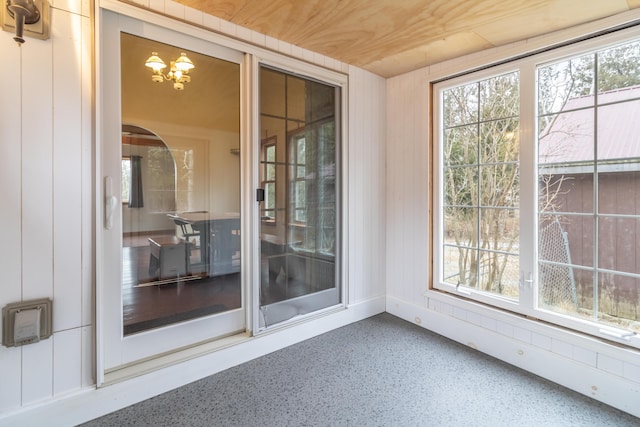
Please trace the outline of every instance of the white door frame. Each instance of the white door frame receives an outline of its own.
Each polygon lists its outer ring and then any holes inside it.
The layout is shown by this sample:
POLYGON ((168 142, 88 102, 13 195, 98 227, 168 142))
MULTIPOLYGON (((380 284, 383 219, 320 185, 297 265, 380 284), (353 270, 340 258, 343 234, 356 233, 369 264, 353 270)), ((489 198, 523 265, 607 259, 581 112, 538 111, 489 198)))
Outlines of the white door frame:
MULTIPOLYGON (((240 138, 243 150, 248 144, 249 138, 245 127, 246 117, 247 91, 245 74, 247 61, 244 53, 189 35, 171 30, 158 25, 102 10, 101 20, 99 88, 96 161, 97 170, 96 187, 98 212, 100 218, 97 222, 97 294, 98 384, 103 383, 105 374, 156 356, 236 333, 245 333, 248 324, 249 281, 251 260, 245 257, 251 254, 245 248, 251 245, 249 232, 242 233, 242 273, 243 299, 241 308, 124 337, 122 332, 121 269, 121 217, 119 195, 120 164, 118 160, 121 156, 120 51, 120 33, 125 32, 168 44, 182 46, 191 50, 239 64, 241 77, 241 123, 240 138), (107 225, 108 196, 118 197, 112 223, 107 225)), ((241 194, 245 194, 247 170, 251 165, 241 151, 241 194)), ((246 231, 246 218, 251 216, 246 201, 241 199, 241 228, 246 231)))

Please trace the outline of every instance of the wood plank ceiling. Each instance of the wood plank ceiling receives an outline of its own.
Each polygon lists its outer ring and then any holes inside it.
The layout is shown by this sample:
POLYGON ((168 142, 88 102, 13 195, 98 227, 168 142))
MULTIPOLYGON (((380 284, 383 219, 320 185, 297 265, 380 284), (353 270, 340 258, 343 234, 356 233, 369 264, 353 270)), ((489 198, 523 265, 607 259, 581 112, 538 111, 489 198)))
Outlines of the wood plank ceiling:
POLYGON ((231 0, 177 0, 179 3, 267 35, 365 69, 385 77, 389 77, 470 53, 517 41, 606 17, 640 7, 640 0, 231 0))

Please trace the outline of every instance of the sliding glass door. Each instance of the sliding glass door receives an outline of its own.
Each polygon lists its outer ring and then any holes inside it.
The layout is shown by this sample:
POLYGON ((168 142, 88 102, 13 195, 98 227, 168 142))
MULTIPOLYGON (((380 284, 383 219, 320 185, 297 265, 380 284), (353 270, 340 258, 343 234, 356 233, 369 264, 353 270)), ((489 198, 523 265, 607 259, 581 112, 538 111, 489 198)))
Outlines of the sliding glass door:
POLYGON ((338 213, 339 187, 339 110, 340 88, 261 65, 259 74, 260 98, 260 189, 257 194, 260 204, 260 251, 259 328, 265 328, 313 312, 337 305, 341 302, 338 255, 339 241, 339 217, 338 213))
POLYGON ((204 41, 131 19, 105 12, 104 62, 105 95, 105 121, 101 157, 104 193, 103 256, 102 280, 106 369, 111 369, 163 353, 245 330, 246 319, 241 264, 241 134, 240 130, 242 54, 204 41))

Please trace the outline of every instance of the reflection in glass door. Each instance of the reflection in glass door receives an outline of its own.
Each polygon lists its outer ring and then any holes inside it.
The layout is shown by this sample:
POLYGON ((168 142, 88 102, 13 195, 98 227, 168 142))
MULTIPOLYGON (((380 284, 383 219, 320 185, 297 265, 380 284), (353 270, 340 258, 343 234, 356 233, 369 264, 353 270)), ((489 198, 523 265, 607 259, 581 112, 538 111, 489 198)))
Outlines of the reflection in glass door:
POLYGON ((121 33, 122 163, 122 328, 125 336, 201 317, 238 309, 242 304, 240 268, 240 73, 238 64, 133 35, 121 33), (180 76, 179 62, 186 62, 192 68, 180 76), (164 69, 151 69, 149 62, 162 65, 164 69))
POLYGON ((263 199, 260 204, 260 313, 259 326, 263 328, 322 309, 334 306, 341 302, 337 251, 339 246, 338 190, 337 172, 339 145, 338 109, 339 89, 333 86, 262 66, 260 70, 260 177, 263 199))

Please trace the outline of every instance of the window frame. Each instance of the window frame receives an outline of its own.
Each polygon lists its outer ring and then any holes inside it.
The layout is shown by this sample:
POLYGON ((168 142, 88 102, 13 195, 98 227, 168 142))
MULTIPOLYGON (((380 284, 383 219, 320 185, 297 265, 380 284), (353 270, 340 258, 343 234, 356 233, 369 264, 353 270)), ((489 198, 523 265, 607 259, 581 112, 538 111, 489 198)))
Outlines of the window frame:
POLYGON ((431 113, 432 129, 432 202, 433 222, 432 273, 429 290, 443 292, 470 301, 476 302, 536 320, 543 321, 596 337, 624 344, 630 347, 640 348, 640 333, 630 336, 623 336, 627 329, 618 329, 612 326, 550 311, 538 306, 538 242, 538 161, 537 157, 538 137, 538 69, 553 63, 560 62, 584 54, 588 54, 640 40, 640 27, 633 27, 555 48, 495 65, 491 65, 449 78, 444 77, 431 82, 432 109, 431 113), (442 280, 443 274, 444 215, 443 158, 443 129, 440 121, 443 116, 443 92, 451 88, 480 81, 516 70, 520 72, 520 201, 519 205, 520 219, 520 245, 519 298, 514 301, 446 283, 442 280))
MULTIPOLYGON (((131 180, 131 155, 122 155, 122 165, 123 165, 122 169, 123 175, 125 170, 124 165, 125 162, 128 163, 127 172, 127 179, 126 177, 127 182, 126 191, 127 193, 125 197, 125 187, 123 182, 122 186, 121 199, 121 203, 124 205, 128 205, 130 200, 131 180)), ((120 177, 124 182, 124 176, 120 177)))
POLYGON ((273 207, 271 208, 266 206, 268 199, 268 183, 275 186, 277 181, 276 177, 277 175, 277 139, 275 135, 261 140, 260 147, 260 171, 261 177, 260 188, 264 189, 265 193, 264 206, 260 206, 260 216, 263 222, 275 223, 277 220, 277 191, 274 191, 273 202, 273 207), (274 161, 272 162, 268 160, 267 152, 272 146, 274 150, 274 161), (272 180, 268 179, 268 174, 267 170, 271 164, 274 168, 274 177, 272 180), (272 212, 273 216, 267 216, 267 212, 272 212))
POLYGON ((291 169, 290 174, 290 181, 289 185, 293 185, 294 189, 294 199, 290 204, 290 225, 295 226, 306 226, 307 222, 307 191, 306 184, 307 180, 306 175, 307 164, 306 155, 301 163, 298 154, 298 145, 303 140, 306 153, 306 128, 303 127, 289 134, 289 158, 287 163, 291 169), (304 185, 305 202, 299 205, 297 197, 299 185, 304 185), (302 213, 305 219, 304 220, 298 219, 298 213, 302 213), (305 172, 302 176, 299 176, 300 168, 304 168, 305 172))

